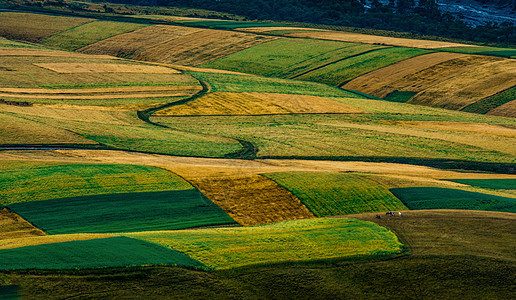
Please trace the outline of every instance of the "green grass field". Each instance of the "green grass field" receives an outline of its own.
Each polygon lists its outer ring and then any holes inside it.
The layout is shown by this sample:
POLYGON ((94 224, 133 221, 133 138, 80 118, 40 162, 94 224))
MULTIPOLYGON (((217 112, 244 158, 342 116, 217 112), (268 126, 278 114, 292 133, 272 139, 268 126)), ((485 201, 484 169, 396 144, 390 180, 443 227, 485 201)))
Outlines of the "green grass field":
POLYGON ((124 193, 86 196, 27 202, 11 204, 8 207, 37 227, 50 234, 86 233, 130 232, 158 230, 170 230, 212 225, 235 224, 233 220, 219 207, 214 204, 196 189, 169 191, 124 193))
POLYGON ((355 213, 400 210, 405 210, 406 208, 398 199, 391 194, 387 188, 380 185, 364 176, 344 173, 308 172, 285 172, 283 173, 271 173, 262 175, 273 180, 283 187, 290 191, 301 200, 313 214, 319 217, 341 215, 355 213))
POLYGON ((265 225, 246 227, 153 232, 130 233, 126 236, 144 240, 175 249, 186 254, 210 267, 221 269, 235 268, 240 266, 273 263, 287 261, 298 261, 319 260, 346 257, 374 255, 385 255, 401 253, 404 247, 393 233, 373 223, 348 219, 312 219, 289 221, 265 225))
POLYGON ((368 45, 351 43, 304 39, 287 39, 285 38, 272 41, 253 47, 238 52, 209 63, 202 65, 202 67, 221 69, 274 77, 287 78, 303 73, 319 66, 373 49, 381 48, 381 46, 368 45))
POLYGON ((297 94, 318 96, 335 97, 366 98, 353 93, 342 90, 338 88, 322 84, 308 82, 253 76, 194 72, 188 72, 196 77, 209 83, 212 88, 211 92, 252 92, 275 93, 297 94))
POLYGON ((10 40, 0 37, 0 47, 11 48, 22 48, 37 49, 41 49, 42 47, 36 44, 33 44, 15 41, 10 40))
POLYGON ((516 179, 455 179, 449 181, 470 185, 476 187, 491 189, 512 190, 516 190, 516 179))
POLYGON ((87 45, 92 44, 98 41, 106 39, 116 35, 121 34, 143 28, 148 25, 141 24, 106 21, 93 21, 55 34, 47 38, 40 42, 43 45, 71 51, 76 50, 87 45))
POLYGON ((0 250, 0 270, 33 269, 73 269, 96 268, 150 265, 177 265, 195 267, 203 267, 203 264, 179 252, 139 240, 132 239, 125 237, 114 237, 109 238, 79 241, 74 241, 17 248, 0 250))
POLYGON ((116 193, 145 192, 179 190, 192 189, 191 185, 183 179, 173 173, 157 168, 137 165, 87 164, 48 164, 8 160, 0 162, 0 204, 7 205, 21 202, 80 196, 116 193))
POLYGON ((484 114, 497 107, 516 99, 516 86, 509 89, 496 94, 485 98, 463 108, 462 111, 476 113, 484 114))
POLYGON ((410 209, 418 210, 425 209, 460 209, 475 210, 498 211, 516 213, 516 198, 510 198, 491 195, 454 189, 430 187, 414 187, 412 188, 395 188, 389 190, 398 198, 410 209))
POLYGON ((342 85, 348 81, 368 72, 388 66, 399 61, 423 54, 429 53, 429 51, 420 49, 396 47, 391 47, 374 51, 340 61, 318 69, 298 77, 296 79, 312 81, 338 86, 342 85))

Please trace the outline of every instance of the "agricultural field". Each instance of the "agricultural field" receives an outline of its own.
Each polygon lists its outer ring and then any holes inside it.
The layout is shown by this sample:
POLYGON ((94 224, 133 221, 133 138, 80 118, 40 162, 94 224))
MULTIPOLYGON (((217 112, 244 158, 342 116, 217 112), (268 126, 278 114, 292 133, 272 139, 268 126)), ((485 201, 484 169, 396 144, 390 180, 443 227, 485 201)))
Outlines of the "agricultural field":
POLYGON ((4 270, 27 269, 71 269, 100 268, 122 266, 136 266, 153 264, 174 265, 179 265, 195 267, 203 267, 203 265, 197 261, 190 258, 182 253, 146 242, 124 237, 112 237, 97 239, 47 244, 10 249, 0 249, 0 255, 3 259, 0 263, 0 269, 4 270))
POLYGON ((266 76, 285 78, 291 78, 321 66, 369 51, 383 48, 382 46, 368 45, 349 43, 303 39, 279 39, 273 41, 249 48, 227 56, 206 64, 201 65, 202 67, 223 69, 266 76))
POLYGON ((313 219, 282 222, 271 224, 251 227, 172 231, 145 232, 125 234, 130 237, 158 244, 184 253, 210 267, 221 269, 233 268, 248 265, 264 264, 277 262, 318 260, 351 256, 386 255, 399 254, 403 252, 403 246, 393 233, 373 223, 346 219, 313 219))
POLYGON ((123 193, 75 197, 17 203, 8 205, 9 209, 17 213, 45 232, 51 234, 129 232, 157 230, 171 230, 204 226, 234 224, 233 220, 221 209, 195 189, 191 188, 180 190, 170 191, 123 193))
POLYGON ((132 165, 108 164, 70 164, 45 162, 28 162, 21 160, 1 160, 0 165, 1 170, 0 177, 0 204, 7 205, 21 202, 47 200, 58 198, 85 196, 104 194, 185 190, 192 189, 191 185, 175 174, 155 167, 132 165))
POLYGON ((275 39, 274 37, 269 37, 229 31, 223 31, 166 25, 156 25, 137 30, 132 32, 118 35, 98 42, 79 49, 81 53, 98 54, 105 54, 138 60, 196 66, 239 51, 275 39))
POLYGON ((390 193, 388 189, 371 180, 366 176, 362 176, 357 174, 339 173, 311 172, 288 172, 284 173, 272 173, 263 175, 273 180, 290 191, 300 199, 315 216, 322 217, 367 212, 389 211, 396 210, 404 210, 407 208, 395 197, 390 193))
POLYGON ((483 47, 479 46, 480 47, 449 47, 440 49, 438 50, 444 51, 460 53, 475 54, 493 56, 499 56, 509 58, 516 58, 516 49, 512 48, 487 47, 483 47))
POLYGON ((464 184, 482 188, 493 189, 512 190, 516 190, 516 180, 512 179, 454 179, 453 182, 464 184))
POLYGON ((9 211, 5 207, 0 210, 0 225, 2 229, 0 236, 0 241, 3 241, 7 239, 16 239, 25 237, 29 237, 40 236, 45 235, 45 233, 31 224, 26 221, 18 215, 9 211))
POLYGON ((105 21, 93 21, 55 34, 41 41, 40 44, 51 47, 72 51, 105 39, 121 34, 140 29, 147 26, 143 24, 128 23, 105 21))
POLYGON ((27 41, 35 43, 39 42, 59 32, 93 21, 93 19, 69 17, 55 16, 43 14, 39 14, 15 12, 0 12, 0 36, 4 37, 8 39, 27 41))
POLYGON ((429 187, 416 187, 412 188, 397 188, 389 190, 409 208, 413 210, 430 209, 458 209, 475 210, 496 211, 516 213, 516 198, 510 198, 466 191, 454 189, 450 189, 429 187))
POLYGON ((304 95, 283 94, 269 93, 230 93, 214 92, 190 102, 159 111, 155 116, 177 116, 200 115, 262 115, 312 113, 321 114, 330 113, 334 114, 361 113, 365 113, 364 111, 326 98, 304 95))
POLYGON ((470 105, 463 108, 462 111, 484 114, 489 114, 492 110, 494 115, 499 115, 503 116, 502 112, 496 113, 498 106, 502 110, 503 105, 508 103, 516 99, 516 85, 506 90, 493 95, 482 99, 470 105))

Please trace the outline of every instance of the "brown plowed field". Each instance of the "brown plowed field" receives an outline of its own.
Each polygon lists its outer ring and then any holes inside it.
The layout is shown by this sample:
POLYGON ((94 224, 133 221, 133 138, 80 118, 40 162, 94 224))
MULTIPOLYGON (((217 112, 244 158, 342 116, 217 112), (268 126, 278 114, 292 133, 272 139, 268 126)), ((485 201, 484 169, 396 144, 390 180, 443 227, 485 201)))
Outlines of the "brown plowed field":
POLYGON ((479 100, 510 88, 516 85, 516 61, 511 59, 506 59, 499 61, 485 64, 465 72, 458 76, 453 77, 434 86, 428 88, 411 98, 407 103, 418 104, 459 110, 479 100))
MULTIPOLYGON (((300 32, 294 32, 285 35, 287 36, 309 38, 330 40, 361 43, 372 44, 384 44, 388 45, 406 47, 428 49, 432 49, 448 47, 460 47, 475 46, 448 42, 425 40, 421 40, 401 38, 370 35, 355 33, 332 31, 316 31, 312 32, 308 31, 302 31, 300 32)), ((276 28, 277 31, 282 28, 276 28)))
POLYGON ((465 73, 472 68, 480 68, 487 64, 504 60, 500 58, 489 57, 448 53, 436 53, 415 57, 366 74, 355 79, 344 85, 343 88, 358 90, 382 98, 394 91, 406 91, 421 92, 435 85, 438 89, 443 81, 455 77, 460 78, 461 74, 465 73))
POLYGON ((365 112, 347 105, 333 101, 320 97, 304 95, 266 93, 229 93, 215 92, 189 103, 183 105, 175 106, 159 112, 157 115, 179 116, 180 115, 252 115, 314 113, 365 113, 365 112))
POLYGON ((268 37, 245 33, 204 29, 200 29, 163 25, 148 27, 129 33, 116 36, 85 47, 78 51, 85 53, 98 54, 107 54, 139 60, 166 63, 174 63, 193 66, 202 64, 256 45, 275 39, 277 37, 268 37))
POLYGON ((412 255, 474 255, 508 259, 516 262, 516 242, 514 235, 516 228, 516 214, 501 212, 453 210, 420 210, 418 211, 402 211, 402 217, 389 217, 382 214, 381 219, 375 219, 375 213, 346 215, 347 218, 354 218, 374 222, 395 232, 402 242, 409 247, 412 255))
MULTIPOLYGON (((25 237, 40 236, 45 235, 45 233, 39 229, 35 227, 26 221, 18 215, 9 211, 5 208, 0 209, 0 240, 12 239, 25 237)), ((2 243, 0 241, 0 246, 2 243)))
POLYGON ((490 110, 487 114, 492 115, 502 116, 509 117, 516 117, 516 100, 513 100, 494 109, 490 110))
POLYGON ((303 205, 299 199, 270 179, 257 175, 242 175, 244 176, 222 177, 186 178, 200 190, 205 195, 224 210, 236 221, 242 225, 253 225, 300 219, 313 218, 313 214, 303 205))

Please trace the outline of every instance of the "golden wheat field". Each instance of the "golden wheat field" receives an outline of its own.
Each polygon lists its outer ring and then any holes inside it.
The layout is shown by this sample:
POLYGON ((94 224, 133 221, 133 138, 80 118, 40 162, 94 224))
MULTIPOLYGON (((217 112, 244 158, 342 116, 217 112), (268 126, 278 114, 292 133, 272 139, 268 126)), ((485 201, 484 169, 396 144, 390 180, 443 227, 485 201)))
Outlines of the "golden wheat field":
POLYGON ((169 74, 179 74, 180 72, 171 68, 169 68, 158 66, 131 64, 111 64, 107 63, 103 64, 95 63, 34 63, 34 65, 51 70, 58 73, 146 73, 169 74))
POLYGON ((383 44, 395 46, 429 49, 433 49, 449 47, 458 47, 473 46, 469 45, 456 43, 436 41, 401 38, 381 36, 376 36, 357 33, 330 31, 302 31, 300 32, 294 32, 286 34, 286 36, 307 38, 331 40, 349 42, 372 44, 383 44))
POLYGON ((41 236, 46 234, 39 229, 35 227, 26 221, 18 215, 9 211, 5 207, 0 210, 0 228, 2 229, 0 232, 0 249, 2 249, 2 245, 4 244, 6 240, 13 239, 17 239, 26 237, 41 236))
POLYGON ((190 66, 200 65, 256 45, 275 39, 275 37, 268 37, 245 33, 194 28, 165 25, 157 25, 148 27, 129 33, 116 36, 79 49, 80 52, 92 54, 107 54, 139 60, 166 63, 172 63, 190 66))
POLYGON ((303 113, 365 113, 364 111, 344 104, 320 97, 305 95, 282 94, 266 93, 235 93, 215 92, 189 103, 172 107, 159 112, 155 115, 162 116, 201 115, 255 115, 303 113))

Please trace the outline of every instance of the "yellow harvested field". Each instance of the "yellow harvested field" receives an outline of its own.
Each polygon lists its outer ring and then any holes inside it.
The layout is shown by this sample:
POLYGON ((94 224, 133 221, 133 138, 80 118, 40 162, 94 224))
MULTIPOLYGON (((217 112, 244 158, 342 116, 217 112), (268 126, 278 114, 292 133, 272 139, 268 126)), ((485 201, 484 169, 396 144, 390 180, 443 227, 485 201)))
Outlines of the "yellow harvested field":
POLYGON ((390 122, 395 125, 423 128, 443 130, 456 131, 470 132, 486 134, 503 136, 512 137, 516 137, 516 129, 506 127, 498 125, 489 124, 471 123, 456 122, 434 121, 395 121, 397 122, 390 122))
POLYGON ((319 29, 316 28, 298 27, 281 26, 281 27, 275 26, 277 27, 271 26, 273 27, 254 27, 236 28, 236 30, 250 32, 259 33, 263 33, 272 31, 276 31, 280 30, 281 31, 288 30, 313 31, 320 31, 327 32, 327 30, 319 29))
POLYGON ((516 60, 510 59, 502 59, 502 60, 482 65, 467 71, 458 76, 453 77, 434 86, 428 88, 411 98, 407 103, 427 105, 437 107, 459 110, 479 100, 510 88, 516 85, 516 60))
POLYGON ((513 100, 489 111, 487 114, 492 115, 502 116, 509 117, 516 117, 516 100, 513 100))
POLYGON ((72 234, 52 235, 38 236, 19 238, 6 239, 0 240, 0 249, 9 249, 22 247, 64 242, 73 241, 89 240, 94 239, 104 238, 118 236, 111 234, 102 234, 81 233, 77 234, 72 234))
POLYGON ((172 91, 178 91, 201 90, 201 86, 126 86, 124 87, 102 88, 92 88, 70 89, 49 89, 11 88, 6 88, 0 87, 0 93, 34 94, 82 94, 105 93, 117 93, 140 92, 149 92, 172 91))
POLYGON ((238 72, 224 70, 214 69, 204 68, 200 68, 188 66, 173 65, 167 64, 169 66, 177 70, 184 71, 200 72, 207 73, 227 74, 242 75, 252 76, 256 76, 256 75, 238 72))
POLYGON ((303 205, 299 199, 270 179, 258 175, 254 175, 245 176, 223 177, 207 177, 203 178, 193 177, 186 177, 186 179, 200 190, 205 195, 224 210, 236 221, 242 225, 253 225, 300 219, 313 218, 313 214, 303 205))
POLYGON ((35 49, 15 48, 0 48, 0 56, 22 56, 45 57, 64 57, 83 58, 106 59, 119 59, 119 58, 107 55, 94 55, 84 54, 72 52, 59 51, 55 50, 35 49))
POLYGON ((12 239, 17 239, 25 237, 41 236, 46 234, 44 232, 30 224, 18 215, 9 211, 9 210, 3 207, 0 211, 0 250, 4 243, 9 243, 5 241, 12 239))
POLYGON ((328 31, 316 31, 312 32, 308 31, 301 32, 297 32, 286 34, 286 36, 309 38, 329 40, 360 43, 373 44, 383 44, 395 46, 410 47, 414 48, 431 49, 450 47, 468 47, 466 46, 476 47, 473 45, 469 45, 456 43, 436 41, 401 38, 381 36, 369 35, 364 34, 334 31, 328 31))
POLYGON ((480 68, 487 64, 503 61, 503 59, 493 57, 447 53, 433 53, 412 58, 366 74, 357 78, 342 86, 343 88, 356 90, 382 98, 394 91, 406 91, 419 92, 434 86, 439 87, 442 82, 455 77, 459 79, 462 74, 473 68, 480 68))
POLYGON ((22 98, 27 99, 48 99, 71 100, 76 100, 117 99, 149 98, 181 97, 189 96, 193 94, 180 91, 177 92, 157 93, 148 93, 128 94, 124 94, 92 95, 65 95, 61 94, 49 95, 25 94, 14 94, 0 93, 0 97, 22 98))
POLYGON ((166 63, 173 63, 191 66, 199 65, 277 38, 245 33, 164 25, 155 25, 132 32, 116 36, 79 49, 80 52, 94 54, 106 54, 139 60, 166 63))
POLYGON ((123 64, 108 64, 86 63, 35 63, 35 65, 60 73, 145 73, 168 74, 180 74, 180 72, 171 68, 168 68, 160 66, 143 65, 123 64))
POLYGON ((216 92, 207 95, 194 101, 181 105, 175 106, 159 112, 157 115, 171 116, 188 115, 256 115, 279 114, 318 113, 365 113, 364 111, 341 103, 329 100, 325 98, 314 96, 286 94, 264 93, 230 93, 216 92))

